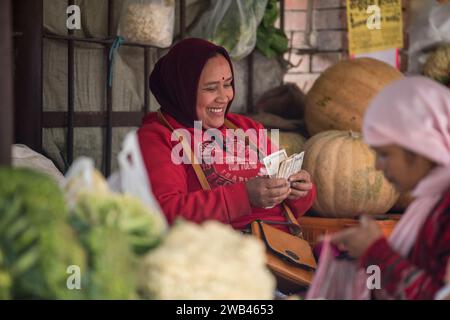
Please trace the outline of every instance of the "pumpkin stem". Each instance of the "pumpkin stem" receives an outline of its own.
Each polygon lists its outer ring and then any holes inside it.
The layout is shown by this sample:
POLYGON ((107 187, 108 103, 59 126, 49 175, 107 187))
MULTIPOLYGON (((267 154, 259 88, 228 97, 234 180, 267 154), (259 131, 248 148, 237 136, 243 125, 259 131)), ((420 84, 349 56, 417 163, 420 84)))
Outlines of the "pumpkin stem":
POLYGON ((359 134, 351 130, 349 130, 349 137, 354 138, 352 139, 356 139, 359 138, 359 134))

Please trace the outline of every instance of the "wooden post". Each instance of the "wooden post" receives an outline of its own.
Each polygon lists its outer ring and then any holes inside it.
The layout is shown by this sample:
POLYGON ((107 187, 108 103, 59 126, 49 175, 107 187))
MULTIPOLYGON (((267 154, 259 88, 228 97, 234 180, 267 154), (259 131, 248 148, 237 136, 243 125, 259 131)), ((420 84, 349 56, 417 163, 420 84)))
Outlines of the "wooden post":
POLYGON ((12 18, 11 20, 12 13, 10 0, 2 0, 0 3, 0 84, 0 165, 9 165, 11 162, 11 146, 13 142, 13 93, 12 70, 12 18))
POLYGON ((25 144, 37 152, 42 152, 42 75, 43 13, 43 0, 13 0, 13 26, 15 35, 14 40, 14 105, 15 142, 25 144))

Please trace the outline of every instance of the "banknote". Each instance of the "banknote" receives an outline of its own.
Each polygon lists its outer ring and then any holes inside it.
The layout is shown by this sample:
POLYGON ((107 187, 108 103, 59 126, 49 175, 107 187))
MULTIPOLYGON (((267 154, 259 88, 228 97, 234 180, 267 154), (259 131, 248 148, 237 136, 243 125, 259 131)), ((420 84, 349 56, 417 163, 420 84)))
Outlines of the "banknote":
POLYGON ((266 168, 268 174, 270 178, 283 178, 288 179, 292 175, 300 171, 302 167, 304 155, 304 152, 292 154, 292 155, 288 157, 286 151, 283 149, 264 158, 263 162, 266 168))

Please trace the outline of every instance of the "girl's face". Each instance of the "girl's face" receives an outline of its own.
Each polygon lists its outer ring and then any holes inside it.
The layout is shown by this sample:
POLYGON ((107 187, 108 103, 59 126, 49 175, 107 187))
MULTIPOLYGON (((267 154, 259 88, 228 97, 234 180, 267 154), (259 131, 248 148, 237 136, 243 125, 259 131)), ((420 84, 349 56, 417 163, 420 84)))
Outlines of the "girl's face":
POLYGON ((434 166, 433 162, 422 156, 407 150, 397 145, 389 145, 385 146, 372 148, 376 151, 376 170, 382 170, 385 176, 394 186, 399 192, 405 192, 413 190, 421 179, 425 177, 431 170, 434 166))
POLYGON ((202 121, 203 129, 218 128, 224 124, 225 113, 228 103, 234 98, 234 92, 231 84, 233 79, 231 69, 227 60, 222 55, 218 54, 207 61, 202 71, 199 81, 197 96, 196 111, 198 120, 202 121))

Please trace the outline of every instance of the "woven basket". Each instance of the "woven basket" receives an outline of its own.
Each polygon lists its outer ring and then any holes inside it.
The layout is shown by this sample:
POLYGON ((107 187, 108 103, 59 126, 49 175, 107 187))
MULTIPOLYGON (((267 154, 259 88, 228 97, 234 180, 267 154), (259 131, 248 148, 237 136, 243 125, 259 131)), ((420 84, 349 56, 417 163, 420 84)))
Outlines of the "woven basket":
MULTIPOLYGON (((359 221, 356 219, 332 218, 312 217, 302 216, 298 220, 302 228, 304 239, 308 241, 313 248, 323 235, 334 233, 349 227, 353 227, 358 225, 359 221)), ((391 234, 396 224, 401 217, 401 215, 389 214, 382 217, 382 219, 378 218, 377 222, 380 226, 383 233, 387 238, 391 234)))

